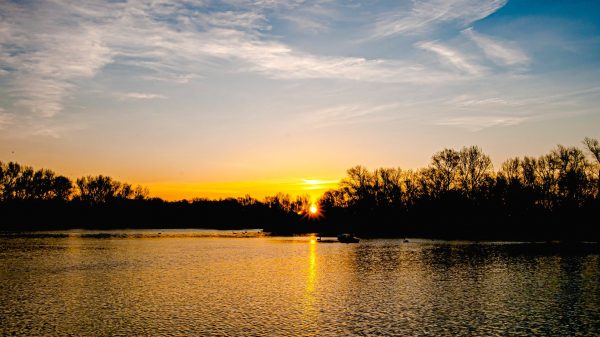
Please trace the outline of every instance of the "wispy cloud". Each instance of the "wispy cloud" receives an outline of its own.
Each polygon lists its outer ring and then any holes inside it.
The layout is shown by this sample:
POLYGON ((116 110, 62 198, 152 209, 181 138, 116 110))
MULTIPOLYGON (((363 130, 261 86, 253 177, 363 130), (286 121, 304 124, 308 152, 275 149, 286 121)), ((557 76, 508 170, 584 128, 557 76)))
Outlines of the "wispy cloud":
POLYGON ((304 15, 301 16, 297 15, 293 15, 285 14, 281 18, 291 23, 299 29, 310 32, 315 34, 323 32, 329 29, 328 24, 319 18, 316 18, 312 16, 304 15))
POLYGON ((110 62, 112 57, 111 51, 105 44, 100 33, 97 29, 75 18, 62 17, 69 30, 55 23, 57 19, 52 11, 43 10, 31 11, 9 2, 1 2, 0 7, 0 55, 0 67, 8 71, 5 75, 12 79, 12 85, 8 91, 10 95, 16 98, 14 105, 18 108, 33 112, 40 116, 51 117, 62 110, 61 100, 67 96, 77 80, 92 77, 106 64, 110 62))
POLYGON ((344 5, 340 2, 324 0, 318 0, 316 1, 287 1, 285 6, 282 6, 278 18, 286 21, 299 30, 305 33, 314 34, 322 33, 328 31, 333 23, 341 17, 337 7, 344 5))
POLYGON ((501 97, 490 95, 485 95, 463 94, 441 103, 441 109, 445 111, 445 115, 437 120, 435 124, 440 125, 461 127, 471 131, 479 131, 490 127, 518 125, 532 118, 531 106, 527 106, 518 98, 501 97), (521 108, 515 111, 515 107, 521 108))
POLYGON ((197 13, 190 16, 185 16, 179 17, 179 20, 186 25, 200 25, 208 29, 215 27, 260 30, 270 30, 271 26, 264 14, 254 11, 241 11, 237 12, 231 11, 223 11, 225 12, 197 13))
POLYGON ((448 101, 448 104, 459 107, 466 108, 475 107, 473 108, 489 107, 493 106, 495 107, 518 106, 524 103, 517 101, 499 97, 479 97, 471 95, 461 95, 448 101))
MULTIPOLYGON (((264 34, 272 28, 260 6, 299 7, 294 1, 275 1, 240 9, 221 12, 202 7, 204 2, 188 4, 139 0, 127 2, 88 2, 59 1, 35 4, 0 3, 0 68, 5 70, 11 84, 8 92, 14 99, 14 107, 23 113, 32 113, 38 116, 51 117, 62 111, 64 103, 78 87, 80 81, 94 78, 107 64, 117 64, 143 70, 139 78, 167 80, 184 84, 195 78, 202 78, 204 73, 220 66, 225 70, 256 72, 273 79, 310 79, 323 78, 392 83, 429 83, 457 79, 456 74, 427 68, 413 61, 340 56, 322 56, 301 51, 264 34)), ((155 96, 136 95, 128 98, 139 99, 159 98, 155 96)), ((476 69, 457 64, 470 72, 476 69)), ((320 2, 309 8, 319 8, 320 2)))
MULTIPOLYGON (((319 54, 296 47, 289 40, 277 35, 272 25, 283 20, 304 30, 319 32, 326 31, 339 14, 327 1, 274 0, 270 1, 225 0, 226 6, 212 6, 206 1, 177 2, 142 0, 124 2, 82 2, 62 0, 32 4, 26 3, 0 2, 0 75, 11 98, 10 112, 26 115, 52 117, 59 113, 84 81, 92 79, 105 70, 126 69, 130 81, 161 81, 173 85, 185 85, 202 80, 214 73, 254 73, 270 79, 285 80, 303 80, 328 79, 360 82, 366 85, 377 83, 411 86, 443 84, 463 80, 479 80, 496 75, 497 67, 481 65, 485 56, 500 66, 525 66, 531 62, 527 54, 508 41, 488 36, 465 27, 497 11, 506 4, 506 0, 428 0, 408 2, 378 16, 374 27, 362 21, 363 28, 371 28, 371 39, 403 34, 427 33, 441 24, 458 26, 469 45, 476 44, 480 49, 473 53, 447 41, 418 37, 421 41, 407 48, 424 50, 418 56, 435 55, 437 61, 426 63, 408 53, 396 56, 387 54, 385 58, 354 52, 334 54, 319 54)), ((353 104, 316 108, 312 116, 316 126, 367 120, 393 110, 398 106, 376 104, 353 104)), ((524 121, 524 117, 502 115, 503 109, 514 109, 517 103, 497 96, 467 98, 453 103, 456 109, 491 107, 500 112, 493 116, 473 118, 471 124, 484 125, 510 125, 524 121)), ((165 95, 134 88, 124 88, 112 97, 122 100, 139 100, 166 99, 165 95)), ((457 125, 467 120, 454 114, 444 125, 457 125)), ((151 91, 161 91, 152 86, 151 91)))
POLYGON ((510 126, 519 124, 529 119, 529 117, 523 116, 512 116, 492 115, 487 116, 469 116, 451 117, 440 120, 435 124, 440 125, 461 127, 473 132, 482 130, 487 128, 499 126, 510 126))
POLYGON ((0 130, 4 128, 5 126, 9 125, 12 121, 12 116, 7 113, 6 112, 4 109, 0 108, 0 130))
POLYGON ((117 96, 122 99, 141 100, 162 99, 166 99, 167 97, 163 95, 159 94, 152 93, 134 92, 129 92, 125 93, 118 93, 117 96))
POLYGON ((485 68, 470 61, 467 57, 457 50, 451 48, 436 41, 430 41, 426 42, 418 42, 415 46, 421 49, 435 53, 441 60, 466 73, 470 75, 477 76, 484 74, 485 68))
POLYGON ((366 104, 351 104, 334 106, 322 109, 309 113, 309 123, 315 127, 323 127, 340 124, 349 124, 359 122, 363 122, 371 120, 381 120, 383 114, 397 109, 401 105, 397 103, 392 103, 390 104, 374 104, 370 105, 366 104))
POLYGON ((485 54, 489 58, 496 63, 502 65, 525 65, 530 62, 530 58, 522 51, 508 42, 493 38, 474 31, 473 28, 469 28, 462 31, 464 35, 471 39, 485 54))
POLYGON ((454 126, 464 128, 470 131, 478 131, 492 127, 517 125, 527 121, 562 118, 579 114, 590 113, 590 107, 597 103, 597 95, 600 91, 600 87, 591 87, 578 90, 547 95, 521 96, 514 95, 506 96, 483 94, 478 95, 474 94, 460 95, 440 103, 439 109, 444 112, 434 123, 438 125, 454 126))
POLYGON ((376 38, 382 38, 400 34, 414 34, 423 33, 429 31, 441 23, 450 22, 455 22, 464 27, 475 21, 482 19, 495 12, 506 4, 508 0, 425 0, 421 1, 413 1, 413 6, 409 9, 403 8, 389 12, 379 17, 371 33, 371 37, 376 38))

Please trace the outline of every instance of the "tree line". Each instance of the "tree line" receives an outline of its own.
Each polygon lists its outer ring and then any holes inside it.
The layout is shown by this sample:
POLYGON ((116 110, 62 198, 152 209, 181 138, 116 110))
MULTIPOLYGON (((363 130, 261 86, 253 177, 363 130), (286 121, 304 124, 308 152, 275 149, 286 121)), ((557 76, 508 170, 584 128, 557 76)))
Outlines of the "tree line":
POLYGON ((60 201, 79 200, 95 204, 99 204, 119 199, 135 199, 142 200, 147 198, 150 190, 140 185, 134 186, 114 180, 110 177, 101 175, 95 176, 86 176, 79 178, 74 182, 65 176, 57 175, 54 171, 46 169, 35 170, 29 166, 24 166, 14 162, 4 163, 0 161, 0 202, 16 200, 51 200, 60 201))
POLYGON ((249 196, 216 200, 198 199, 167 202, 159 198, 150 198, 147 188, 117 181, 102 175, 81 177, 74 181, 45 169, 38 170, 12 162, 0 164, 0 229, 39 229, 85 227, 101 228, 146 227, 262 228, 270 232, 286 234, 305 232, 339 233, 352 232, 364 236, 416 236, 441 238, 563 240, 599 239, 597 221, 600 204, 600 145, 597 139, 584 138, 584 148, 559 146, 539 157, 509 158, 495 171, 491 159, 477 146, 441 150, 433 155, 428 166, 417 170, 404 170, 400 168, 379 168, 371 171, 362 166, 351 167, 336 189, 325 192, 318 202, 320 211, 317 216, 310 216, 311 199, 307 196, 294 197, 281 193, 258 200, 249 196))
POLYGON ((511 158, 502 163, 499 170, 495 171, 490 158, 477 146, 465 147, 459 150, 444 149, 434 154, 428 167, 417 170, 403 170, 399 168, 381 168, 371 171, 361 166, 350 168, 338 188, 325 193, 319 202, 324 213, 329 215, 327 220, 332 226, 351 225, 354 231, 365 233, 382 233, 449 237, 453 236, 491 238, 503 237, 510 238, 581 238, 593 234, 597 239, 598 229, 596 224, 600 203, 600 145, 597 139, 584 138, 584 149, 559 145, 548 153, 538 157, 511 158))
POLYGON ((229 229, 238 228, 271 228, 275 231, 285 234, 314 228, 309 225, 307 213, 311 204, 309 195, 292 197, 288 194, 279 193, 273 196, 269 196, 260 201, 247 195, 243 197, 214 200, 199 198, 169 202, 158 198, 151 198, 147 187, 121 182, 105 175, 85 176, 72 180, 51 170, 43 169, 39 170, 13 162, 4 163, 0 161, 0 230, 30 230, 84 228, 178 228, 185 227, 229 229), (279 230, 275 224, 291 224, 279 230))

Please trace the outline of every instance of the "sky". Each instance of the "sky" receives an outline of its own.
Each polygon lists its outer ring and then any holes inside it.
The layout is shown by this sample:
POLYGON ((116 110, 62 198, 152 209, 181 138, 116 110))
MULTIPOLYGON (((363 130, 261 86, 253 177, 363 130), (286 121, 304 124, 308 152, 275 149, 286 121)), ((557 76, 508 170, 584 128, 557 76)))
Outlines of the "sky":
POLYGON ((442 149, 478 145, 491 157, 496 168, 509 157, 545 154, 558 144, 579 145, 585 136, 600 138, 600 1, 469 0, 357 1, 304 0, 74 1, 61 0, 21 1, 0 0, 0 160, 53 169, 70 177, 103 174, 122 181, 149 186, 152 196, 174 199, 201 197, 217 198, 250 194, 259 198, 279 191, 295 194, 309 193, 314 198, 337 182, 351 166, 418 168, 428 165, 432 154, 442 149))

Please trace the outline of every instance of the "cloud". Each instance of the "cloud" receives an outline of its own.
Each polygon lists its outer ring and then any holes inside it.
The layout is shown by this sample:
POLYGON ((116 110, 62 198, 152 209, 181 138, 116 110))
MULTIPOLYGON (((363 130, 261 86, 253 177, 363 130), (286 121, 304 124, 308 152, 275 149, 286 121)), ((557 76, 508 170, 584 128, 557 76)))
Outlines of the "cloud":
POLYGON ((308 33, 313 35, 329 31, 336 21, 343 19, 340 11, 346 9, 343 3, 336 1, 319 0, 315 1, 306 1, 300 2, 290 1, 278 11, 277 18, 288 22, 300 32, 304 34, 308 33))
POLYGON ((46 11, 28 11, 8 2, 3 2, 0 6, 0 19, 3 23, 0 29, 0 67, 6 70, 5 76, 12 79, 12 86, 7 92, 15 98, 14 106, 32 112, 39 116, 52 117, 62 110, 61 101, 67 96, 77 80, 93 77, 103 66, 111 61, 112 53, 102 40, 100 32, 87 24, 76 22, 69 22, 69 30, 56 26, 54 17, 46 17, 46 11))
POLYGON ((510 126, 517 125, 524 122, 530 118, 526 116, 505 116, 501 115, 479 116, 471 116, 450 117, 440 120, 436 123, 437 125, 461 127, 473 132, 482 130, 487 128, 501 126, 510 126))
POLYGON ((7 113, 6 112, 4 109, 0 108, 0 130, 4 128, 6 126, 10 124, 11 124, 12 120, 13 119, 11 115, 7 113))
POLYGON ((419 34, 429 31, 441 23, 455 22, 464 27, 474 22, 484 18, 495 12, 504 6, 508 0, 424 0, 422 1, 414 1, 412 6, 409 10, 401 9, 389 12, 379 17, 371 33, 371 38, 383 38, 400 34, 419 34))
POLYGON ((524 52, 513 46, 508 42, 498 40, 474 31, 473 28, 467 28, 461 32, 474 42, 485 54, 489 58, 496 63, 502 65, 525 65, 529 63, 530 59, 524 52))
POLYGON ((460 52, 451 48, 441 44, 436 41, 429 41, 427 42, 420 42, 414 45, 418 48, 435 53, 441 60, 470 75, 477 76, 484 75, 486 68, 470 62, 469 59, 460 52))
POLYGON ((191 16, 183 16, 178 19, 187 24, 198 24, 207 28, 217 27, 228 28, 235 28, 259 30, 270 30, 271 26, 264 14, 252 11, 248 12, 244 11, 239 12, 229 11, 224 11, 226 12, 206 13, 199 12, 191 16))
MULTIPOLYGON (((202 78, 206 72, 215 70, 255 72, 272 79, 337 79, 389 83, 432 83, 458 79, 456 74, 426 68, 416 62, 387 59, 372 59, 357 57, 316 55, 298 50, 265 33, 272 29, 263 8, 291 8, 299 11, 294 18, 299 20, 318 8, 323 8, 323 3, 318 1, 307 8, 294 1, 270 1, 251 6, 244 1, 230 2, 239 9, 220 11, 205 6, 204 2, 170 2, 138 0, 126 2, 81 2, 65 0, 32 4, 5 2, 0 3, 0 66, 11 84, 8 93, 14 98, 14 107, 19 112, 49 118, 61 112, 66 100, 71 97, 83 81, 92 79, 109 64, 115 64, 137 70, 138 78, 167 81, 184 84, 195 78, 202 78)), ((159 98, 138 95, 135 99, 159 98)), ((326 15, 335 15, 326 11, 326 15)))
POLYGON ((446 111, 445 116, 437 120, 435 124, 440 125, 461 127, 471 131, 478 131, 487 128, 501 126, 511 126, 520 124, 532 118, 533 116, 530 106, 526 106, 520 99, 514 98, 491 96, 485 95, 460 95, 441 104, 441 109, 446 111), (514 107, 521 107, 516 111, 514 107))
POLYGON ((287 21, 291 23, 299 29, 310 32, 314 34, 321 33, 329 29, 329 25, 321 19, 311 16, 305 15, 299 16, 301 15, 294 15, 286 14, 281 17, 282 19, 287 21))
POLYGON ((370 59, 355 57, 329 57, 317 56, 281 48, 276 45, 269 47, 257 45, 248 46, 247 53, 240 60, 248 63, 247 70, 259 72, 271 78, 284 79, 340 79, 373 82, 390 83, 427 83, 442 82, 452 79, 453 75, 437 71, 433 71, 418 64, 413 64, 394 60, 370 59))
POLYGON ((440 103, 439 110, 444 113, 434 123, 440 125, 461 127, 471 131, 477 131, 492 127, 517 125, 528 121, 560 118, 564 118, 580 114, 596 112, 591 107, 597 105, 597 99, 600 87, 591 87, 572 91, 553 94, 528 96, 508 96, 500 97, 496 95, 481 94, 460 95, 440 103))
POLYGON ((516 106, 523 105, 523 103, 518 101, 497 97, 478 97, 470 95, 461 95, 448 101, 448 104, 459 107, 464 108, 479 108, 483 107, 487 108, 492 107, 503 107, 516 106))
POLYGON ((120 93, 116 95, 122 99, 142 100, 161 99, 166 99, 167 97, 163 95, 159 94, 150 93, 134 92, 130 92, 126 93, 120 93))
MULTIPOLYGON (((168 82, 174 85, 185 85, 194 80, 200 80, 215 72, 243 72, 259 74, 267 78, 281 80, 301 80, 324 79, 393 84, 438 84, 487 75, 488 70, 463 53, 437 41, 420 42, 413 46, 436 54, 443 65, 424 65, 412 59, 373 58, 339 55, 321 55, 297 49, 272 32, 271 22, 286 20, 305 29, 319 31, 328 29, 329 20, 335 20, 339 14, 328 1, 310 1, 304 5, 302 1, 262 1, 228 0, 224 11, 203 1, 180 2, 137 0, 125 2, 83 2, 63 0, 30 5, 0 2, 0 68, 5 72, 1 77, 9 86, 6 91, 13 99, 13 112, 51 118, 61 111, 83 82, 94 78, 109 65, 119 66, 109 69, 126 69, 131 80, 168 82)), ((498 0, 484 1, 459 0, 443 1, 415 1, 408 14, 398 11, 381 16, 378 21, 379 36, 409 32, 425 32, 442 22, 455 22, 466 25, 485 17, 502 7, 507 2, 498 0)), ((469 30, 463 32, 479 45, 494 45, 483 50, 504 62, 519 62, 515 52, 505 44, 469 30), (512 51, 504 54, 497 50, 512 51)), ((164 95, 133 91, 116 94, 117 99, 128 100, 165 99, 164 95)), ((346 107, 346 117, 369 109, 346 107)))
POLYGON ((340 124, 349 124, 357 122, 364 122, 370 120, 380 120, 385 113, 396 110, 401 105, 398 103, 392 103, 390 104, 376 104, 372 105, 360 104, 351 104, 334 106, 322 109, 309 113, 309 123, 316 127, 323 127, 340 124))

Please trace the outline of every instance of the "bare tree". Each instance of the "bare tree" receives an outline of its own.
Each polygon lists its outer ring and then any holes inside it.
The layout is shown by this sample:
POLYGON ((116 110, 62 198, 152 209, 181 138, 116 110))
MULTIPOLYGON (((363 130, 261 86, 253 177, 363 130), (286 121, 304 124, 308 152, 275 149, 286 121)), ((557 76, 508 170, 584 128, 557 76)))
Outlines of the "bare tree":
POLYGON ((73 186, 71 180, 63 176, 58 176, 53 179, 52 185, 53 183, 53 197, 56 199, 66 201, 70 198, 72 194, 73 186))
POLYGON ((484 154, 480 147, 474 146, 469 147, 465 147, 460 151, 459 172, 459 179, 462 188, 468 197, 473 197, 475 191, 482 188, 488 177, 492 175, 493 166, 490 157, 484 154))
POLYGON ((347 170, 347 177, 341 180, 340 185, 340 189, 347 197, 350 203, 365 205, 370 204, 374 202, 374 182, 373 175, 364 167, 359 165, 347 170))
POLYGON ((374 187, 377 204, 381 206, 391 206, 401 203, 402 191, 402 170, 393 168, 381 168, 374 171, 373 177, 374 181, 374 187))
POLYGON ((499 172, 499 176, 503 177, 508 183, 513 185, 521 183, 523 179, 523 171, 521 161, 519 158, 511 158, 502 163, 501 168, 499 172))
POLYGON ((587 179, 586 173, 589 163, 581 150, 575 147, 566 147, 558 144, 558 147, 550 153, 556 158, 559 167, 558 178, 558 191, 562 199, 566 202, 581 202, 583 199, 586 191, 587 179))
POLYGON ((432 161, 430 167, 433 168, 432 178, 436 180, 436 185, 439 186, 441 192, 446 192, 453 188, 456 182, 456 178, 459 171, 459 166, 461 158, 460 154, 458 151, 451 149, 445 149, 439 152, 438 152, 432 156, 432 161))
POLYGON ((536 169, 537 185, 542 198, 540 201, 544 207, 549 208, 553 207, 555 198, 558 194, 558 183, 560 168, 558 159, 553 153, 541 156, 536 161, 536 169))
POLYGON ((269 208, 273 208, 282 210, 286 212, 291 212, 292 210, 292 203, 291 198, 289 194, 278 193, 274 196, 269 196, 265 197, 265 203, 269 208))
POLYGON ((3 196, 3 200, 7 200, 12 199, 16 197, 17 182, 21 173, 21 167, 18 163, 10 162, 4 167, 3 172, 2 183, 3 187, 2 192, 3 196))
POLYGON ((83 177, 76 180, 76 184, 79 191, 79 199, 95 204, 105 203, 115 198, 120 184, 109 177, 101 175, 95 177, 91 176, 83 177))
POLYGON ((537 162, 536 158, 525 156, 521 162, 522 172, 522 176, 524 185, 534 191, 536 184, 536 180, 537 176, 536 172, 537 162))
POLYGON ((595 160, 596 170, 597 168, 596 184, 597 182, 596 191, 596 197, 600 199, 600 142, 596 139, 586 137, 583 142, 587 149, 595 160))
POLYGON ((310 195, 306 194, 302 195, 297 195, 295 200, 291 202, 291 210, 295 213, 300 214, 304 214, 308 213, 311 205, 311 200, 310 195))

